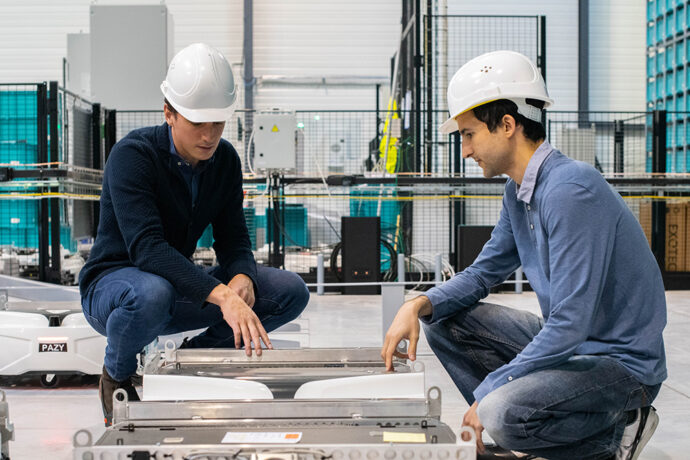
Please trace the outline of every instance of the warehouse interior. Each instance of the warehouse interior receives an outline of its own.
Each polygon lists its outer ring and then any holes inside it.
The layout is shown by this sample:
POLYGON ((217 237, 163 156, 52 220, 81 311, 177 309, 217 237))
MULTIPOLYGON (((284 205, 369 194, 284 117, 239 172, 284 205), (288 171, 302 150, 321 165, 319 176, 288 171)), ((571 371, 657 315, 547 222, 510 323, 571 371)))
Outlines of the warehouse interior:
MULTIPOLYGON (((415 359, 405 354, 412 341, 401 341, 389 370, 382 354, 399 309, 449 284, 475 262, 506 212, 507 187, 514 178, 507 173, 490 177, 468 152, 466 134, 439 132, 442 123, 459 115, 449 103, 455 73, 479 56, 502 50, 519 53, 532 63, 554 103, 538 113, 549 145, 603 177, 645 238, 638 250, 653 261, 653 280, 642 267, 628 267, 635 286, 613 285, 633 315, 651 307, 624 295, 633 288, 664 291, 662 363, 668 371, 659 388, 653 403, 659 422, 645 439, 644 420, 639 417, 638 450, 626 458, 614 450, 595 458, 685 459, 690 448, 690 360, 688 356, 690 317, 690 2, 683 0, 484 0, 396 0, 335 2, 314 0, 62 0, 0 1, 0 459, 284 459, 577 458, 563 454, 528 455, 501 446, 502 438, 468 428, 467 415, 474 410, 422 328, 415 359), (136 373, 131 378, 138 397, 120 385, 107 418, 98 396, 108 373, 115 333, 88 312, 94 289, 80 291, 79 283, 103 245, 105 224, 124 232, 124 221, 107 224, 115 187, 105 166, 116 161, 134 130, 159 126, 177 156, 169 117, 184 117, 195 126, 220 122, 189 119, 166 90, 177 57, 199 42, 211 47, 231 68, 232 108, 221 133, 237 154, 239 184, 234 193, 238 214, 233 218, 253 265, 292 273, 309 290, 309 300, 299 315, 267 333, 274 349, 248 356, 234 345, 187 347, 204 328, 164 329, 137 351, 136 373)), ((543 318, 542 283, 519 262, 509 275, 486 287, 484 301, 543 318)), ((215 220, 198 229, 199 239, 183 259, 205 273, 228 262, 219 223, 215 220)), ((168 278, 178 295, 175 308, 197 295, 207 309, 218 309, 207 288, 203 295, 184 292, 168 278)), ((125 265, 146 271, 152 262, 134 254, 136 241, 128 241, 125 265)), ((167 210, 166 193, 157 188, 151 200, 167 210)), ((192 210, 198 207, 195 179, 188 179, 192 210)), ((263 293, 254 276, 245 275, 258 298, 263 293)), ((641 333, 629 342, 651 343, 653 339, 641 333)), ((577 226, 599 226, 584 216, 577 226)), ((217 317, 235 330, 223 311, 217 317)))

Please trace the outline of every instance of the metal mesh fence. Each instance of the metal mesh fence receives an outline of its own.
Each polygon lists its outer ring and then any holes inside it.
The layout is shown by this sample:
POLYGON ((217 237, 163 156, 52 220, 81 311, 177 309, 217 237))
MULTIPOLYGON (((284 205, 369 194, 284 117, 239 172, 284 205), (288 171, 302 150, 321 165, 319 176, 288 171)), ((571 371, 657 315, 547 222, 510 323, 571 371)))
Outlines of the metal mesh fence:
MULTIPOLYGON (((38 250, 42 240, 50 239, 52 230, 59 231, 60 250, 73 254, 77 251, 77 237, 91 233, 93 225, 93 207, 90 201, 97 200, 100 194, 101 173, 93 169, 92 117, 93 104, 61 88, 51 95, 48 84, 2 84, 0 88, 0 167, 5 166, 22 173, 38 169, 48 172, 50 178, 18 178, 0 183, 0 240, 1 254, 0 273, 37 277, 39 261, 38 250), (45 235, 41 235, 41 219, 47 222, 49 206, 44 206, 49 196, 56 200, 57 206, 50 210, 50 214, 59 213, 59 226, 44 226, 45 235), (50 105, 49 100, 55 100, 55 105, 50 105), (51 156, 50 151, 56 152, 56 156, 51 156)), ((71 265, 71 259, 65 259, 66 281, 73 281, 83 260, 71 265)))
MULTIPOLYGON (((427 39, 425 45, 426 52, 433 56, 425 64, 422 86, 422 106, 426 109, 422 115, 422 124, 425 132, 422 137, 424 143, 423 150, 431 143, 431 166, 424 164, 428 161, 428 156, 424 156, 422 169, 440 173, 449 172, 448 156, 444 136, 438 132, 437 128, 448 116, 446 95, 448 84, 456 71, 471 59, 488 52, 498 50, 509 50, 519 52, 527 56, 541 68, 544 63, 544 58, 541 54, 541 25, 539 16, 430 15, 424 22, 426 28, 431 28, 430 34, 431 42, 427 39)), ((424 36, 429 38, 429 30, 424 36)))
POLYGON ((446 92, 450 79, 459 68, 471 59, 485 53, 497 50, 509 50, 522 53, 536 63, 540 62, 539 49, 540 41, 539 16, 478 16, 456 15, 431 15, 433 48, 434 54, 432 74, 433 110, 447 110, 446 99, 446 92))
POLYGON ((668 111, 666 118, 667 128, 666 171, 670 173, 690 173, 690 112, 684 111, 668 111))
MULTIPOLYGON (((379 145, 382 138, 379 133, 387 112, 371 110, 367 111, 296 111, 296 168, 288 172, 292 174, 311 176, 325 176, 333 174, 361 174, 373 168, 378 158, 379 149, 386 150, 379 145)), ((252 137, 251 121, 257 112, 240 110, 226 124, 223 135, 236 149, 242 161, 245 173, 250 173, 254 160, 253 144, 247 154, 247 145, 252 137)), ((117 141, 134 129, 161 124, 164 120, 163 111, 117 111, 117 141)), ((396 122, 392 123, 389 150, 398 150, 396 143, 412 142, 410 139, 401 139, 400 127, 406 112, 395 112, 396 122)))
POLYGON ((591 164, 604 174, 641 173, 649 172, 651 164, 651 115, 644 112, 578 112, 548 111, 546 118, 546 133, 550 143, 570 157, 591 164))

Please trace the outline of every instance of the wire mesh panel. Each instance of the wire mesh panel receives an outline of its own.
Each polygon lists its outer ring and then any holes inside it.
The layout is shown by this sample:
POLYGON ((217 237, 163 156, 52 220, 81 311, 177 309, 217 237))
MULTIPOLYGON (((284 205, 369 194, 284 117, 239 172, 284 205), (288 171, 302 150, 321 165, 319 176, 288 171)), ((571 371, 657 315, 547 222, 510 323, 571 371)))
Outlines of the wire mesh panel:
MULTIPOLYGON (((293 174, 315 176, 337 174, 359 174, 372 169, 378 158, 378 151, 386 148, 380 146, 379 127, 386 115, 386 111, 296 111, 296 168, 288 171, 293 174)), ((246 174, 254 169, 254 149, 246 152, 247 143, 252 139, 252 118, 258 112, 238 110, 233 118, 227 122, 222 137, 230 142, 237 151, 242 161, 246 174)), ((117 111, 117 140, 121 139, 134 129, 161 124, 164 120, 163 111, 117 111)), ((392 137, 389 143, 389 151, 396 151, 400 133, 399 123, 391 128, 392 137)), ((395 118, 399 119, 398 111, 395 118)))
POLYGON ((667 136, 666 147, 666 172, 671 173, 690 173, 690 135, 690 112, 682 111, 675 111, 667 112, 666 121, 667 136))
POLYGON ((648 167, 648 136, 651 132, 651 119, 645 112, 565 112, 547 111, 545 127, 548 141, 569 157, 589 163, 604 174, 623 173, 644 173, 648 167))
POLYGON ((426 165, 421 169, 437 172, 447 173, 451 171, 448 149, 444 135, 438 133, 438 127, 447 117, 447 88, 451 78, 459 68, 473 58, 485 53, 498 50, 509 50, 519 52, 527 56, 541 68, 545 65, 544 58, 541 54, 541 25, 539 16, 477 16, 455 15, 431 15, 424 22, 426 28, 432 28, 426 32, 425 52, 433 57, 425 61, 422 95, 423 124, 425 132, 422 136, 425 148, 431 148, 431 154, 425 154, 423 163, 431 161, 431 168, 426 165))

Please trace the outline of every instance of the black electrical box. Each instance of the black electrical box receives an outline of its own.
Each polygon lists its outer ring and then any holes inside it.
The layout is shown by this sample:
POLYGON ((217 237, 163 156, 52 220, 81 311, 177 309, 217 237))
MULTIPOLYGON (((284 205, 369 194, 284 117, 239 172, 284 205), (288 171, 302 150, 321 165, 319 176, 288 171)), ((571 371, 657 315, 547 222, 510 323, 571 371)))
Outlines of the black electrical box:
POLYGON ((461 271, 471 265, 479 254, 486 243, 490 238, 494 226, 479 226, 459 225, 457 231, 456 252, 457 256, 456 265, 456 271, 461 271))
MULTIPOLYGON (((377 282, 381 281, 380 258, 380 217, 343 217, 341 221, 342 249, 342 271, 344 283, 367 282, 377 282)), ((343 294, 380 294, 380 286, 343 286, 343 294)))

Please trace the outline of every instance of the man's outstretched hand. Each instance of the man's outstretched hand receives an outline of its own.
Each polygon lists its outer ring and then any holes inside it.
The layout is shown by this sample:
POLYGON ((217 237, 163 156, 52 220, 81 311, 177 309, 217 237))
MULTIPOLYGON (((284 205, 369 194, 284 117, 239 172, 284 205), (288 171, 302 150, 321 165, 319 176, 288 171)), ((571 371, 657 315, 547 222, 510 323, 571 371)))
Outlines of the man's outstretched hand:
MULTIPOLYGON (((218 305, 221 310, 224 319, 233 331, 235 343, 235 348, 239 349, 244 341, 244 346, 247 356, 251 356, 252 352, 251 344, 253 343, 255 351, 258 356, 262 355, 261 339, 265 343, 268 349, 273 349, 272 345, 265 330, 257 316, 252 309, 235 290, 224 284, 219 284, 211 292, 207 298, 208 302, 218 305)), ((252 289, 252 302, 253 300, 253 286, 252 289)))
POLYGON ((385 362, 386 368, 389 372, 393 370, 392 360, 394 356, 405 359, 416 360, 416 350, 420 332, 419 317, 431 314, 432 307, 428 298, 424 296, 420 296, 416 298, 404 303, 400 308, 386 334, 381 352, 381 357, 385 362), (404 338, 409 340, 408 353, 403 353, 397 351, 396 347, 404 338))

